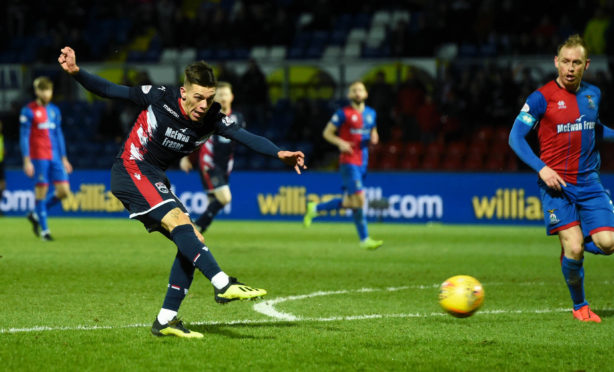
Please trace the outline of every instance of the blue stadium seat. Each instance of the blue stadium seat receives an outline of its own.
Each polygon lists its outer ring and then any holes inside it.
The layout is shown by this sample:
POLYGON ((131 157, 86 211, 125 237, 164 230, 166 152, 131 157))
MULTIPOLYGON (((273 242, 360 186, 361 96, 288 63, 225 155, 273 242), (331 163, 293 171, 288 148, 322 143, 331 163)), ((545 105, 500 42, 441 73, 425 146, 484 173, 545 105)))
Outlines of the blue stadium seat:
POLYGON ((207 61, 213 59, 214 57, 214 50, 210 48, 206 48, 204 49, 199 49, 197 52, 197 59, 199 60, 203 60, 207 61))
POLYGON ((290 49, 287 56, 288 59, 302 59, 304 56, 304 49, 301 47, 294 47, 290 49))

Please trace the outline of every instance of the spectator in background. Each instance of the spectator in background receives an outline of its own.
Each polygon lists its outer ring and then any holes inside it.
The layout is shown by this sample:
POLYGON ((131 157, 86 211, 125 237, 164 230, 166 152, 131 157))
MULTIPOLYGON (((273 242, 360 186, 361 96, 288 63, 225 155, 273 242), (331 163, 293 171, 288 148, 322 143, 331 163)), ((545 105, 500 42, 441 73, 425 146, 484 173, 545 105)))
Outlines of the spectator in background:
POLYGON ((219 81, 223 81, 228 82, 231 86, 236 87, 239 82, 239 78, 237 74, 233 68, 229 67, 225 61, 221 61, 218 65, 217 74, 219 81))
POLYGON ((420 129, 420 137, 422 142, 427 143, 434 141, 437 137, 437 133, 440 128, 440 116, 435 103, 431 94, 426 94, 425 99, 418 109, 416 115, 416 119, 420 129))
MULTIPOLYGON (((156 7, 157 25, 164 47, 172 47, 175 42, 175 29, 173 26, 173 22, 175 15, 176 9, 175 2, 171 0, 160 0, 156 2, 156 7)), ((81 49, 75 48, 79 51, 81 49)))
POLYGON ((243 109, 246 117, 246 121, 251 125, 260 126, 265 122, 265 114, 269 104, 268 84, 265 76, 260 67, 255 59, 249 59, 247 69, 240 78, 240 92, 241 102, 244 102, 243 109))
POLYGON ((378 130, 383 141, 386 141, 390 136, 390 132, 392 125, 392 116, 391 116, 394 100, 394 91, 392 85, 386 81, 386 75, 384 71, 381 70, 376 73, 375 79, 368 88, 369 94, 367 101, 367 105, 373 107, 378 114, 378 130))
POLYGON ((599 7, 595 11, 594 15, 588 22, 584 31, 584 39, 589 50, 592 54, 599 55, 605 54, 606 45, 605 33, 610 24, 610 20, 603 8, 599 7))

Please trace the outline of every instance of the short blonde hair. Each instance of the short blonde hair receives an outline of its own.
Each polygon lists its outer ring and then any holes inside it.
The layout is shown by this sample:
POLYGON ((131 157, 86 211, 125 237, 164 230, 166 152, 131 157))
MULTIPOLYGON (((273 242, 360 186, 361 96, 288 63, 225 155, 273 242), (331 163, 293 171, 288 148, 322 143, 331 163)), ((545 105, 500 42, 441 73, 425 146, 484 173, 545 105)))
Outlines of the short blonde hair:
POLYGON ((580 35, 578 34, 574 34, 570 36, 565 40, 565 41, 558 46, 557 51, 557 55, 559 55, 562 48, 567 48, 581 46, 584 50, 585 56, 588 60, 588 49, 587 45, 580 35))
POLYGON ((53 82, 48 77, 44 76, 40 76, 33 81, 33 87, 36 89, 40 90, 44 90, 53 89, 53 82))

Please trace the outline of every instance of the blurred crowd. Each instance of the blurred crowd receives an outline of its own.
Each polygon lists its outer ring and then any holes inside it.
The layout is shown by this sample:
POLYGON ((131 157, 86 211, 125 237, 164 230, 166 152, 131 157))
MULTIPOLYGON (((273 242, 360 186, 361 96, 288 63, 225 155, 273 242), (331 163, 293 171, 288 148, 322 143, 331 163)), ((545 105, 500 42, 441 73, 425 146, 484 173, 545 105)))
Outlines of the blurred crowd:
MULTIPOLYGON (((434 77, 410 66, 406 78, 392 82, 382 70, 366 83, 369 91, 369 104, 377 111, 383 151, 389 151, 394 143, 417 144, 425 148, 431 144, 447 145, 461 141, 469 143, 485 128, 509 128, 528 94, 554 76, 555 71, 536 71, 534 66, 519 64, 500 65, 494 57, 533 55, 553 56, 559 43, 572 33, 581 33, 588 43, 591 55, 614 55, 614 0, 579 0, 574 3, 572 15, 565 6, 553 6, 547 2, 476 0, 455 0, 443 2, 412 0, 349 1, 303 0, 222 0, 214 1, 130 0, 119 2, 96 0, 85 2, 75 0, 35 2, 7 0, 0 24, 0 62, 52 63, 62 45, 70 45, 79 51, 80 61, 102 61, 114 58, 123 47, 144 33, 150 33, 151 48, 251 48, 258 45, 284 45, 290 47, 297 33, 306 30, 333 30, 343 14, 372 14, 381 9, 408 11, 411 16, 386 25, 386 37, 382 45, 386 58, 423 56, 445 60, 434 77), (304 13, 310 13, 309 22, 303 24, 298 21, 304 13), (29 53, 27 46, 18 42, 34 45, 29 53)), ((250 60, 246 72, 239 74, 221 60, 216 60, 219 79, 231 82, 235 88, 236 108, 245 114, 250 129, 284 144, 297 145, 309 153, 312 168, 334 167, 337 152, 321 138, 321 131, 332 114, 345 101, 303 98, 271 100, 266 78, 256 60, 250 60)), ((137 115, 135 106, 117 101, 106 101, 97 105, 91 138, 102 143, 119 143, 137 115)), ((601 87, 603 94, 601 114, 603 122, 614 123, 614 102, 612 96, 612 71, 590 69, 585 79, 601 87)), ((21 102, 16 102, 12 109, 1 116, 5 123, 16 122, 21 102)), ((144 73, 123 80, 127 85, 144 84, 153 80, 144 73)), ((18 130, 17 126, 5 125, 5 136, 8 141, 16 141, 18 130)), ((401 169, 407 164, 395 161, 380 166, 401 169)), ((521 163, 514 163, 510 154, 507 169, 524 168, 521 163)))
POLYGON ((28 1, 6 0, 0 21, 0 51, 10 48, 16 40, 22 43, 36 45, 27 62, 47 62, 54 59, 60 47, 69 43, 80 50, 80 58, 85 61, 111 58, 124 45, 142 33, 154 32, 160 48, 202 47, 249 48, 258 45, 289 45, 300 28, 313 30, 331 30, 347 14, 372 14, 378 10, 408 11, 411 16, 386 25, 386 49, 389 57, 406 56, 435 56, 444 45, 454 45, 463 56, 482 56, 531 54, 550 54, 557 44, 573 33, 584 34, 593 54, 614 54, 613 0, 579 0, 573 3, 573 7, 555 6, 548 2, 520 0, 462 0, 440 1, 412 0, 338 0, 334 1, 320 0, 182 0, 128 0, 119 2, 100 0, 87 1, 71 0, 28 1), (298 23, 305 12, 311 15, 307 24, 298 23))

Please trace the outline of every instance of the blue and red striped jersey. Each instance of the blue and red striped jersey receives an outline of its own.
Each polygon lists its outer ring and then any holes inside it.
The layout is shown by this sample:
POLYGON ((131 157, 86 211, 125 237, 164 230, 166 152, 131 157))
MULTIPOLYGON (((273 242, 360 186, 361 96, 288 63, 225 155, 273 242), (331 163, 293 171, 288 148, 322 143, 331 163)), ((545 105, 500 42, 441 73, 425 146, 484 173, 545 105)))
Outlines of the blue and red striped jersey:
POLYGON ((600 166, 600 158, 596 145, 596 124, 600 122, 598 112, 601 96, 601 92, 598 87, 582 81, 579 89, 576 93, 572 93, 560 86, 553 80, 535 91, 528 97, 520 115, 519 119, 527 124, 535 123, 540 151, 539 157, 546 165, 554 170, 567 182, 578 184, 598 171, 600 166))
POLYGON ((368 163, 368 151, 372 130, 376 125, 376 111, 366 105, 362 113, 351 106, 346 106, 336 111, 330 120, 338 129, 338 136, 352 145, 353 152, 351 154, 345 153, 340 153, 340 164, 351 164, 365 167, 368 163))
POLYGON ((22 108, 20 116, 20 145, 23 157, 28 156, 33 159, 57 160, 66 155, 65 143, 61 127, 61 114, 59 108, 52 103, 42 106, 35 101, 33 101, 22 108))

